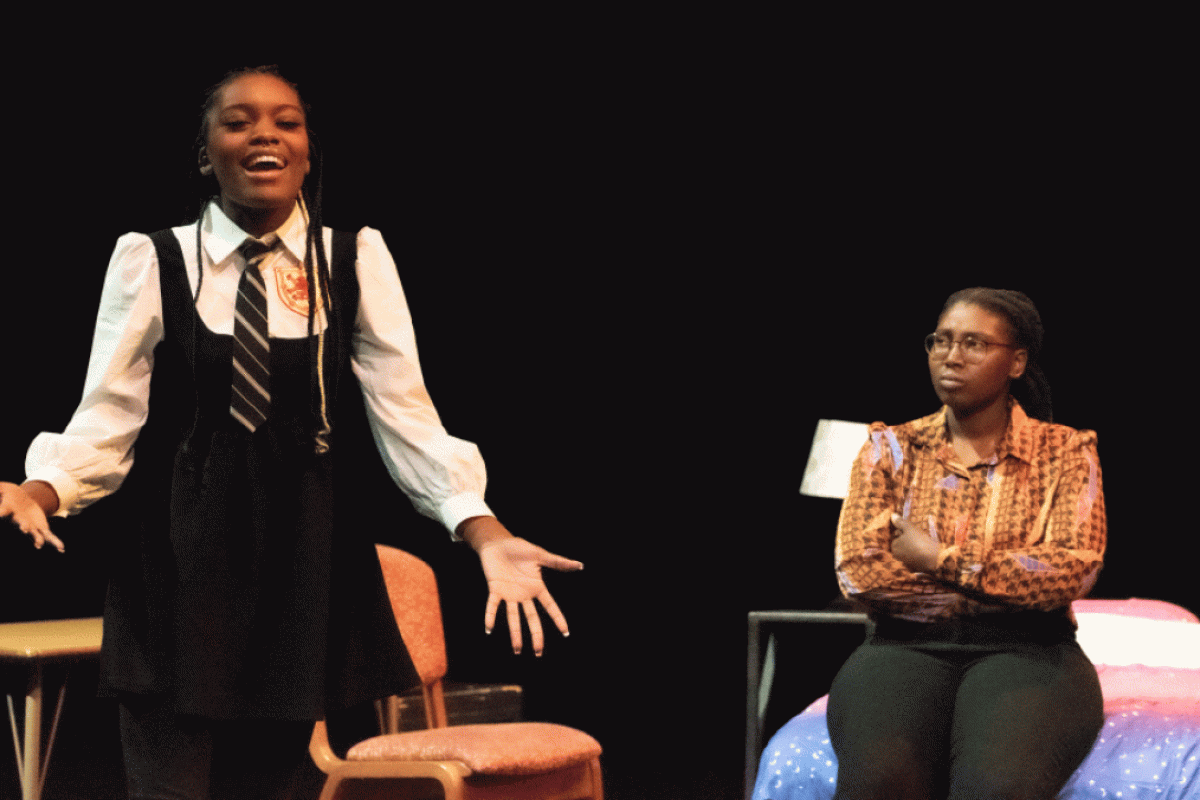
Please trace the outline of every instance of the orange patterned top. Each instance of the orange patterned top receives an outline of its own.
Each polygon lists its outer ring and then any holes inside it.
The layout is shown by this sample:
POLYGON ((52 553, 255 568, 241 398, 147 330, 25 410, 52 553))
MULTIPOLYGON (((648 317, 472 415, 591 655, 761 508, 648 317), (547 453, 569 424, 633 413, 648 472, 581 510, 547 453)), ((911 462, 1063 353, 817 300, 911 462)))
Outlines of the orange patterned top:
POLYGON ((843 594, 865 602, 874 611, 922 623, 959 615, 1012 610, 1049 610, 1065 607, 1091 589, 1101 568, 1106 542, 1106 520, 1095 433, 1030 419, 1016 401, 1010 401, 1010 424, 995 456, 970 468, 955 461, 946 427, 946 410, 892 428, 876 422, 855 462, 850 491, 840 515, 836 548, 836 571, 843 594), (940 545, 938 565, 933 574, 911 573, 889 550, 895 531, 889 519, 894 511, 906 519, 927 521, 930 534, 940 545))

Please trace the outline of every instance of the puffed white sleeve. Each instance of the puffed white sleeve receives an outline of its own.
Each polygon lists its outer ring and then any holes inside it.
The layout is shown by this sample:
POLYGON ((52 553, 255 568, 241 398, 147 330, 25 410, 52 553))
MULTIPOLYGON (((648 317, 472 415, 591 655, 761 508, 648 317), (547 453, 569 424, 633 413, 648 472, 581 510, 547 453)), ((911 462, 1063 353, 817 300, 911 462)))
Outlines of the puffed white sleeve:
POLYGON ((453 535, 459 523, 471 517, 493 515, 483 499, 486 486, 486 469, 477 446, 447 434, 425 386, 419 362, 411 316, 393 258, 378 231, 366 227, 358 233, 357 274, 361 291, 356 327, 352 368, 361 386, 374 439, 389 473, 420 513, 443 524, 453 535))
POLYGON ((26 461, 27 480, 42 480, 53 486, 59 497, 58 517, 73 514, 119 489, 133 464, 133 445, 147 417, 154 349, 163 336, 158 261, 152 241, 144 234, 127 234, 119 239, 106 272, 82 399, 63 433, 40 433, 28 449, 26 461))

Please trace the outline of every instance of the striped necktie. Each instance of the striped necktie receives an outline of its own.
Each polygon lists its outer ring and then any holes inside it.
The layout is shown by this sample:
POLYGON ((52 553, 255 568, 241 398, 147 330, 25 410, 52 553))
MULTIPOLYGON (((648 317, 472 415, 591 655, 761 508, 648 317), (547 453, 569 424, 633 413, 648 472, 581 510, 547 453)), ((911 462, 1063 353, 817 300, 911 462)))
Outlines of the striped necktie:
POLYGON ((232 382, 230 411, 233 417, 252 432, 266 419, 270 408, 270 343, 268 329, 268 314, 265 284, 260 268, 267 255, 280 241, 272 232, 261 240, 249 239, 238 249, 247 263, 238 285, 238 294, 235 306, 232 382))

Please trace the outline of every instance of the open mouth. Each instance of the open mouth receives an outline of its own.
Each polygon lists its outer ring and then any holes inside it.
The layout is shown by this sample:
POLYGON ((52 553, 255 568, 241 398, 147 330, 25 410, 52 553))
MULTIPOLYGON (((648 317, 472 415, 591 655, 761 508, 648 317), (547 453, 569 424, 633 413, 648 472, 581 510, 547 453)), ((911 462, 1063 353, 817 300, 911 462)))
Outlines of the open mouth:
POLYGON ((281 170, 285 168, 286 164, 284 160, 277 156, 265 154, 260 154, 249 158, 243 162, 243 167, 247 172, 258 173, 266 173, 281 170))

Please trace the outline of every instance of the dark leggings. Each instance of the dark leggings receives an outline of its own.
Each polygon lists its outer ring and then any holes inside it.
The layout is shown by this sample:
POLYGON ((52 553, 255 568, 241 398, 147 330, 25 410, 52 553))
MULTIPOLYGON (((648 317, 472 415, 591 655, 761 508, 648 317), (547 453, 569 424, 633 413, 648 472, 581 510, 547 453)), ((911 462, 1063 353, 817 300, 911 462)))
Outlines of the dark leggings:
POLYGON ((1042 800, 1053 798, 1088 754, 1103 722, 1103 701, 1095 669, 1072 640, 1055 644, 996 647, 899 643, 875 638, 854 651, 835 679, 829 696, 828 721, 831 743, 838 758, 837 798, 984 800, 995 798, 1042 800))
POLYGON ((221 721, 174 713, 161 699, 136 696, 123 696, 120 708, 121 736, 130 800, 283 800, 291 798, 307 754, 306 746, 312 732, 312 723, 268 720, 221 721))

